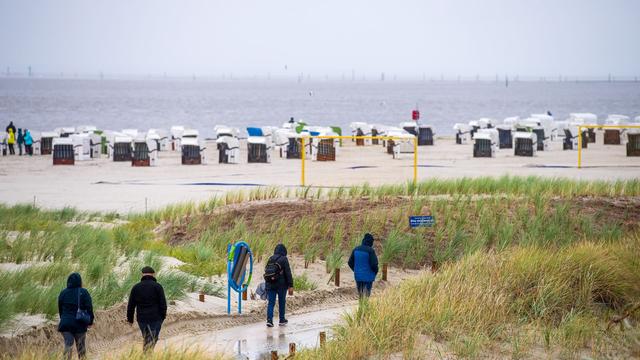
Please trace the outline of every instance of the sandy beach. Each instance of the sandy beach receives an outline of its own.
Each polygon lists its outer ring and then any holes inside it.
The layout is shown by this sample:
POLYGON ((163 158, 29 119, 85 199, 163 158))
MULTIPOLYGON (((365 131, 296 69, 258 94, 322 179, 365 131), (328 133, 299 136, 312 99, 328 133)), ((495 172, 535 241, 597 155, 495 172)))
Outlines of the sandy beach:
MULTIPOLYGON (((207 146, 208 165, 180 165, 180 154, 176 152, 161 152, 157 167, 132 167, 130 163, 112 162, 105 157, 88 161, 76 162, 76 166, 53 166, 51 156, 17 157, 0 157, 0 198, 6 204, 31 203, 48 208, 75 207, 81 210, 96 211, 139 212, 159 208, 173 203, 189 201, 203 201, 227 191, 253 188, 260 186, 299 187, 301 182, 301 161, 282 159, 274 152, 270 164, 246 164, 246 146, 241 144, 241 164, 217 164, 218 154, 214 143, 210 142, 207 146)), ((562 177, 586 180, 607 180, 640 178, 640 158, 627 157, 624 145, 602 145, 602 134, 598 132, 598 142, 590 145, 583 153, 582 169, 577 168, 578 151, 563 151, 561 141, 552 142, 550 151, 538 151, 535 157, 515 157, 512 149, 499 150, 495 158, 472 158, 472 144, 458 145, 450 138, 436 139, 436 146, 419 146, 418 163, 418 180, 433 178, 455 178, 512 175, 523 176, 562 177)), ((331 187, 357 185, 366 182, 372 185, 402 183, 412 179, 413 154, 405 154, 402 159, 392 159, 381 146, 356 147, 352 141, 345 141, 334 162, 320 162, 306 161, 306 185, 322 187, 331 187)))

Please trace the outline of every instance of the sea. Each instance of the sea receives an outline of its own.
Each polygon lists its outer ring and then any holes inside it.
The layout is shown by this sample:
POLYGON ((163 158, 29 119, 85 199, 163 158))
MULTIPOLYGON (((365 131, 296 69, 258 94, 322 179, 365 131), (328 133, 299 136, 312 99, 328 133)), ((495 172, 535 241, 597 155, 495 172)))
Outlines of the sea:
POLYGON ((640 82, 576 81, 517 81, 508 83, 501 81, 369 81, 334 80, 324 81, 226 79, 91 79, 11 78, 0 78, 0 124, 4 127, 12 120, 17 127, 40 131, 45 131, 64 126, 94 125, 103 130, 166 128, 177 125, 198 129, 206 138, 214 135, 214 125, 234 126, 241 129, 251 126, 279 126, 292 117, 312 125, 341 126, 345 132, 351 122, 356 121, 394 125, 411 120, 412 109, 420 110, 420 121, 433 126, 437 135, 453 135, 452 124, 488 117, 500 122, 506 117, 517 116, 526 117, 530 114, 551 112, 557 120, 563 120, 572 112, 588 112, 596 114, 602 123, 609 113, 640 117, 640 82))

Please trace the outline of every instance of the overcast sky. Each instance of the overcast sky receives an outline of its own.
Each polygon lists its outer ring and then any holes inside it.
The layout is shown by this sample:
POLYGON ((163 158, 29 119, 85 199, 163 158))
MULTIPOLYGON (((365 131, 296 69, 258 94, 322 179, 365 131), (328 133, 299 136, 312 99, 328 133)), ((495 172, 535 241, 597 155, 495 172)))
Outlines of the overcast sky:
POLYGON ((270 74, 275 77, 302 73, 315 75, 351 73, 379 76, 381 72, 400 75, 433 76, 512 74, 535 76, 581 76, 614 74, 633 76, 640 75, 640 0, 386 0, 316 0, 201 0, 109 0, 0 0, 0 67, 24 72, 29 64, 38 72, 129 74, 212 75, 231 72, 235 75, 270 74))

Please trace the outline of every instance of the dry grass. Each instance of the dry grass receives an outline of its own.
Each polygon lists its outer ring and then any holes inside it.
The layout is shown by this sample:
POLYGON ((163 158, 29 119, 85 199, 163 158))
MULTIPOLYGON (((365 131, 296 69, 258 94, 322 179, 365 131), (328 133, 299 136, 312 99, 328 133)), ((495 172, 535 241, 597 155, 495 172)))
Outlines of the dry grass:
MULTIPOLYGON (((313 350, 302 354, 301 359, 362 359, 372 355, 381 356, 403 351, 409 354, 414 348, 417 340, 425 333, 444 343, 458 356, 477 356, 484 352, 502 352, 506 356, 518 357, 534 348, 541 348, 549 355, 576 356, 582 351, 599 358, 614 355, 620 357, 629 356, 638 351, 638 344, 632 343, 640 334, 637 326, 626 332, 616 328, 607 331, 608 322, 614 314, 622 313, 624 309, 640 301, 640 263, 636 257, 640 252, 640 237, 635 236, 616 243, 598 244, 583 242, 558 251, 534 247, 515 248, 501 253, 489 252, 470 255, 458 262, 449 264, 435 274, 426 273, 417 279, 408 281, 361 305, 355 313, 347 317, 345 324, 336 328, 336 338, 323 350, 313 350)), ((640 313, 629 319, 635 324, 640 318, 640 313)))
MULTIPOLYGON (((140 348, 136 347, 129 350, 123 351, 118 354, 105 357, 104 360, 223 360, 232 359, 232 357, 221 355, 212 355, 196 348, 190 348, 186 349, 178 348, 172 348, 160 350, 156 350, 151 353, 144 353, 140 348)), ((0 356, 0 359, 5 360, 13 359, 18 360, 63 360, 65 359, 60 352, 50 353, 44 353, 40 350, 34 349, 24 350, 18 357, 10 357, 0 356)))

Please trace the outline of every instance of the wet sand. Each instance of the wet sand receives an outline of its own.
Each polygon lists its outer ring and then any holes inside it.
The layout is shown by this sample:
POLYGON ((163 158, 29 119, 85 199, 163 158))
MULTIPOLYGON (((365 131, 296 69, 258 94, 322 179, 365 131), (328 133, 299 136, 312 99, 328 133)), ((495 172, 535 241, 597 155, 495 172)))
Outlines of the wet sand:
MULTIPOLYGON (((207 147, 208 165, 180 165, 180 154, 176 152, 161 152, 157 167, 132 167, 130 163, 112 162, 105 158, 79 162, 74 166, 53 166, 51 156, 17 157, 0 157, 0 200, 6 204, 33 203, 46 208, 76 207, 82 210, 98 211, 139 212, 185 201, 203 201, 231 190, 250 189, 260 186, 277 186, 287 188, 298 188, 301 182, 301 161, 282 159, 273 151, 271 164, 246 164, 246 145, 241 145, 241 164, 217 164, 217 150, 212 142, 207 147)), ((495 158, 472 158, 472 144, 456 145, 453 139, 436 139, 436 145, 419 147, 418 179, 453 178, 509 175, 524 176, 562 177, 587 180, 608 180, 640 178, 640 157, 627 157, 624 145, 602 145, 602 134, 598 132, 598 143, 592 144, 583 153, 583 169, 577 169, 577 151, 563 151, 561 141, 552 142, 551 151, 539 151, 535 157, 514 157, 512 149, 499 150, 495 158)), ((412 154, 406 154, 403 159, 392 159, 381 146, 356 147, 353 142, 347 140, 339 151, 336 162, 306 162, 306 175, 307 185, 330 187, 357 185, 366 182, 372 185, 401 183, 413 179, 412 154)))

